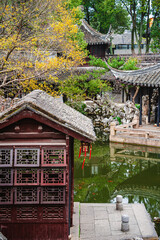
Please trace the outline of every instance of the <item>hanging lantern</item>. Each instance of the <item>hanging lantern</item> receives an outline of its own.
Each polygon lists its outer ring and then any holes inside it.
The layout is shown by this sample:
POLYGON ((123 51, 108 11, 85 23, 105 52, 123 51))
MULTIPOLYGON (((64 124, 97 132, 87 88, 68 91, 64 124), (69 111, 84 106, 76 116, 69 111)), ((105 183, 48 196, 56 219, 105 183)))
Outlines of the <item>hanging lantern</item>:
POLYGON ((86 153, 89 152, 90 143, 82 142, 81 141, 81 146, 82 152, 85 152, 83 153, 87 152, 86 153))
POLYGON ((91 158, 92 145, 89 144, 91 143, 85 142, 81 142, 81 145, 79 151, 79 159, 81 157, 81 153, 84 153, 84 159, 82 165, 82 170, 83 170, 85 162, 85 160, 86 156, 90 149, 89 158, 90 160, 91 158))

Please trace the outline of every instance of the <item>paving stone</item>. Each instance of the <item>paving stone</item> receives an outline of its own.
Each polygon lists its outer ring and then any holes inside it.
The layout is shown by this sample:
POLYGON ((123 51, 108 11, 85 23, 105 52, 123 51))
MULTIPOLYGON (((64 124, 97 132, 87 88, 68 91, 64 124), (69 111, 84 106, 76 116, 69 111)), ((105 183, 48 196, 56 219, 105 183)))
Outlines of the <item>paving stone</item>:
POLYGON ((82 206, 84 207, 81 206, 80 211, 81 215, 89 215, 94 216, 94 212, 93 207, 86 207, 82 206))
POLYGON ((109 214, 113 214, 111 213, 115 212, 116 208, 116 205, 115 204, 111 204, 109 205, 108 203, 107 207, 107 211, 109 214))
POLYGON ((87 223, 93 223, 94 225, 94 215, 92 214, 90 215, 81 215, 80 218, 80 224, 87 223))
POLYGON ((150 218, 149 214, 147 213, 145 208, 143 204, 134 204, 132 207, 134 211, 134 213, 136 216, 137 222, 140 229, 141 234, 143 238, 156 237, 157 235, 150 218))
POLYGON ((116 230, 114 231, 115 230, 111 231, 112 235, 115 236, 122 236, 123 235, 124 237, 125 233, 120 230, 116 230))
POLYGON ((111 232, 110 225, 108 220, 95 220, 95 232, 96 236, 104 236, 104 237, 111 234, 111 232))
MULTIPOLYGON (((146 239, 151 239, 158 240, 158 237, 155 231, 148 214, 143 204, 129 204, 125 206, 123 211, 117 211, 115 208, 115 204, 80 204, 80 210, 81 208, 80 215, 80 240, 131 240, 137 237, 141 238, 145 236, 146 239), (129 232, 121 232, 121 216, 126 213, 129 217, 129 232)), ((77 236, 73 235, 72 240, 78 240, 77 236)), ((74 212, 78 215, 77 219, 79 219, 79 210, 74 212)))
POLYGON ((107 206, 105 205, 104 206, 100 206, 99 207, 97 206, 92 207, 94 208, 94 211, 106 211, 107 213, 107 206))
POLYGON ((81 224, 80 227, 80 231, 82 232, 87 231, 91 231, 91 233, 94 231, 95 227, 96 226, 92 223, 87 223, 89 224, 83 223, 85 224, 81 224))
POLYGON ((108 219, 109 216, 108 215, 106 211, 104 210, 102 211, 98 211, 98 210, 94 212, 94 217, 95 221, 97 219, 108 219))
POLYGON ((120 221, 121 223, 121 215, 120 211, 115 211, 114 213, 110 214, 109 215, 109 219, 110 223, 115 222, 119 222, 120 221))
POLYGON ((121 229, 121 222, 119 221, 120 222, 115 221, 117 222, 112 222, 110 225, 111 231, 120 231, 121 229))
POLYGON ((136 235, 140 236, 141 234, 139 227, 137 224, 129 224, 129 230, 132 234, 136 236, 136 235))

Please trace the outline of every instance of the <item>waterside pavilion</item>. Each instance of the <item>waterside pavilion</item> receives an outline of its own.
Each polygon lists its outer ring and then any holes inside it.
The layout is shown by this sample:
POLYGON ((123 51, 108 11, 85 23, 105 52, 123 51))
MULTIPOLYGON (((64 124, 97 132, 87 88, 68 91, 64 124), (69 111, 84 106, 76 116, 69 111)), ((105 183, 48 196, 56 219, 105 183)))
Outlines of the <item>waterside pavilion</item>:
MULTIPOLYGON (((114 69, 110 67, 110 69, 116 78, 116 82, 117 81, 127 86, 129 86, 129 90, 132 101, 140 104, 140 111, 139 118, 138 122, 135 121, 129 124, 118 126, 111 125, 111 130, 110 139, 111 141, 136 144, 154 146, 160 146, 160 131, 159 127, 160 117, 160 63, 149 67, 138 70, 130 71, 125 71, 114 69), (143 97, 147 95, 148 99, 144 104, 143 97), (144 118, 144 114, 146 119, 145 124, 142 124, 142 119, 144 118), (121 132, 119 136, 117 134, 121 132)), ((124 102, 124 88, 122 88, 122 102, 124 102)))

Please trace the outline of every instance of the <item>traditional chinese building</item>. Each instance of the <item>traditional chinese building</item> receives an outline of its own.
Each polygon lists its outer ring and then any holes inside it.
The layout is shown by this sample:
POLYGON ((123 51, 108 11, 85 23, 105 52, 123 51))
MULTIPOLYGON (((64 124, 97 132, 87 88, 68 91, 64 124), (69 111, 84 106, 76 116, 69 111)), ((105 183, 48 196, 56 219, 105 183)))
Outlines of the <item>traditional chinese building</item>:
POLYGON ((55 239, 67 240, 70 233, 70 226, 72 225, 73 205, 73 182, 74 160, 74 138, 78 139, 83 142, 84 146, 95 140, 95 135, 91 120, 75 110, 40 90, 35 90, 26 96, 9 108, 0 113, 0 228, 2 233, 10 240, 50 240, 55 239))
POLYGON ((107 34, 102 34, 94 29, 84 20, 82 21, 81 30, 82 30, 84 34, 84 38, 88 45, 87 48, 89 50, 90 54, 96 57, 101 58, 105 58, 105 56, 107 53, 108 48, 109 50, 110 42, 107 34))
MULTIPOLYGON (((138 70, 129 71, 125 71, 114 69, 110 67, 111 70, 118 82, 125 84, 127 86, 129 86, 130 100, 134 99, 135 103, 139 103, 140 105, 140 116, 139 120, 140 126, 142 123, 142 112, 144 107, 146 108, 145 113, 148 117, 148 122, 151 122, 151 118, 154 113, 154 120, 156 121, 157 125, 158 126, 159 126, 160 116, 160 65, 159 63, 146 68, 145 68, 138 70), (148 101, 142 105, 142 97, 147 95, 148 97, 148 101)), ((124 88, 122 88, 122 102, 124 102, 124 88)))

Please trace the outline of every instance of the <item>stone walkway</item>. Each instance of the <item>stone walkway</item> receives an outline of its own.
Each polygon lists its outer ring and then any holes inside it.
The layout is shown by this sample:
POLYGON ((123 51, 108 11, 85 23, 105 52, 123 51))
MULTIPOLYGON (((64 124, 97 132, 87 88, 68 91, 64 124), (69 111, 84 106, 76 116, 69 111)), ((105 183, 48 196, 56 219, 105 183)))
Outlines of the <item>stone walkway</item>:
POLYGON ((74 225, 71 229, 72 240, 79 240, 77 239, 84 240, 129 240, 133 239, 138 240, 142 239, 148 240, 146 239, 154 240, 158 239, 158 237, 150 218, 150 217, 145 208, 143 204, 124 204, 124 211, 119 211, 115 209, 115 204, 102 204, 96 203, 98 204, 75 203, 74 208, 74 212, 75 210, 73 221, 74 225), (129 228, 130 228, 128 232, 121 232, 121 216, 125 214, 129 215, 129 228))

